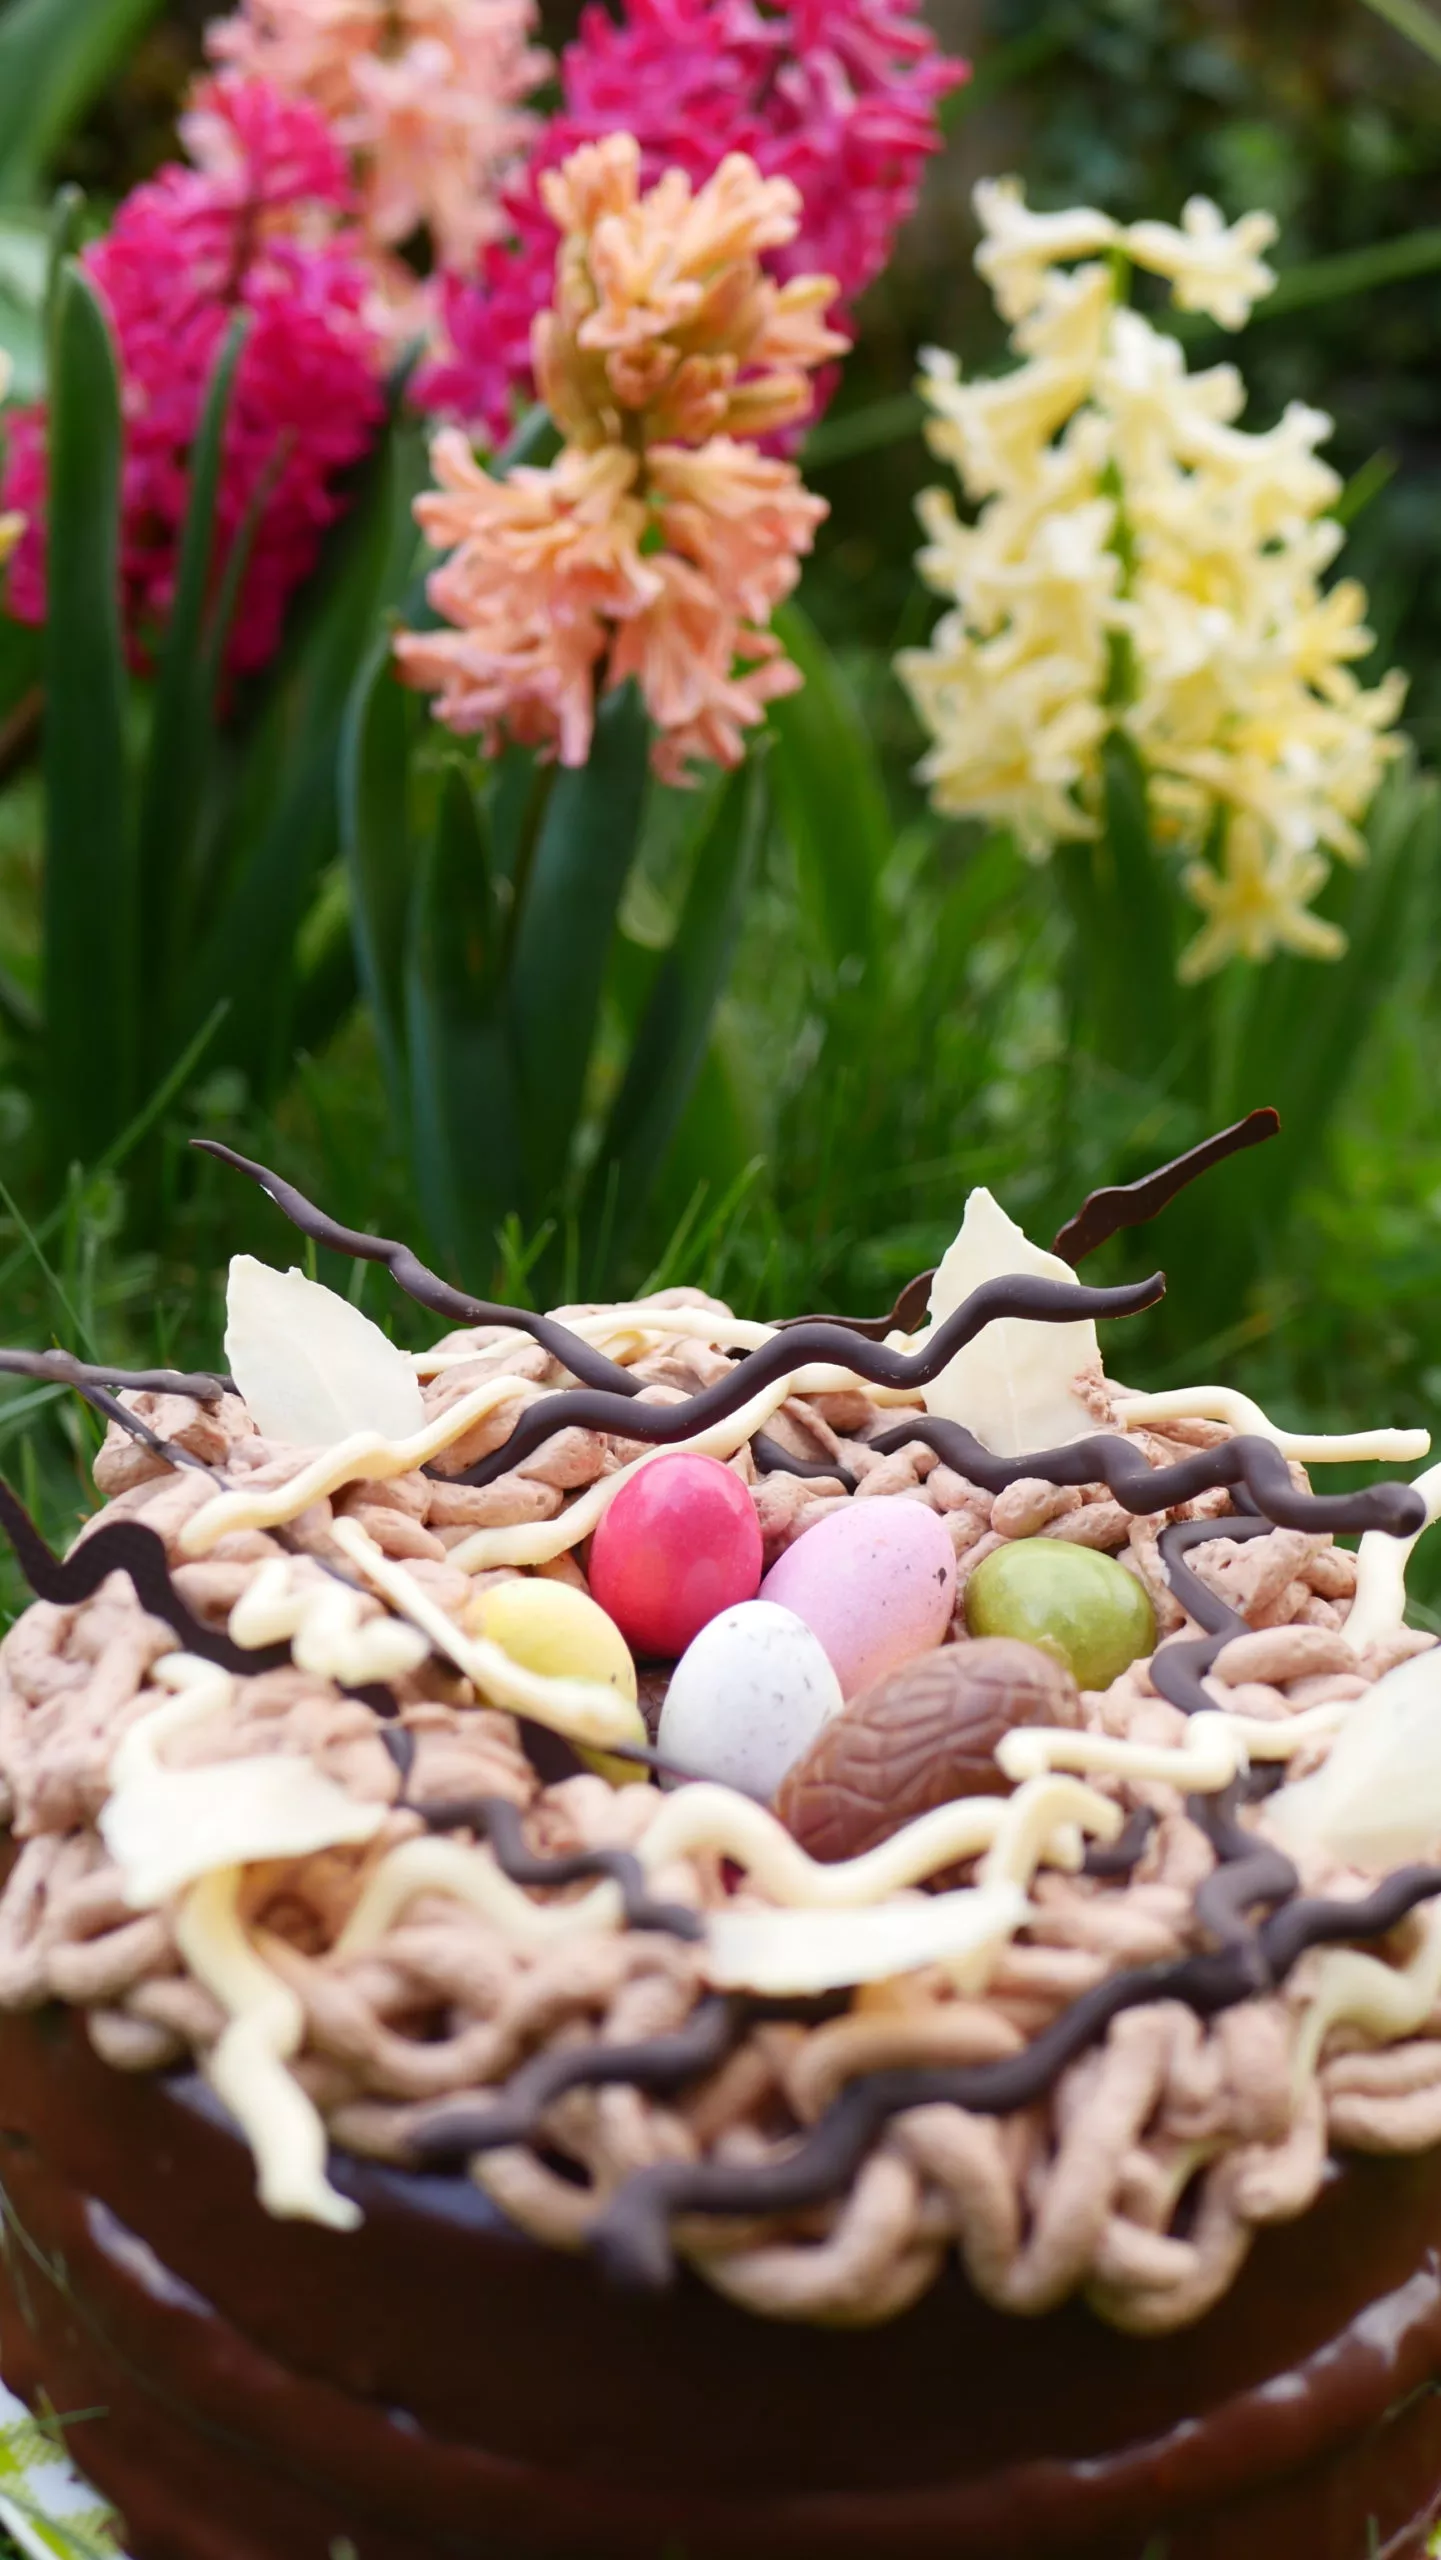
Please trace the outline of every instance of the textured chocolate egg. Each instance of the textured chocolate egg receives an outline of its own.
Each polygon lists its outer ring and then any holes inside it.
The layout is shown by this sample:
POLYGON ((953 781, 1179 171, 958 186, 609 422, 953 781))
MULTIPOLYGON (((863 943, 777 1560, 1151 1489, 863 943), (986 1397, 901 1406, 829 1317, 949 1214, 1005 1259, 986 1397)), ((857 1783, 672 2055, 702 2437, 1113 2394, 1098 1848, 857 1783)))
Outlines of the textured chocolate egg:
POLYGON ((859 1855, 937 1805, 979 1794, 1004 1795, 1011 1791, 993 1756, 997 1742, 1017 1724, 1077 1726, 1080 1703, 1075 1683, 1064 1667, 1031 1645, 1007 1638, 986 1638, 936 1649, 894 1671, 847 1704, 787 1773, 775 1797, 776 1812, 815 1859, 834 1861, 859 1855))

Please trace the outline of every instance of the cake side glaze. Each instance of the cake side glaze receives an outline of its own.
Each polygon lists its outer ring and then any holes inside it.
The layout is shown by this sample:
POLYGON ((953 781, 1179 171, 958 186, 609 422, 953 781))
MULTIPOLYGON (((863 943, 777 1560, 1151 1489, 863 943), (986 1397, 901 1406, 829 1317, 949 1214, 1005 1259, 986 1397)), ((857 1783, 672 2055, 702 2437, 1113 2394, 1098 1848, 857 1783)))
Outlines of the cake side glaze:
POLYGON ((1224 2305, 1163 2343, 1124 2340, 1078 2307, 1014 2324, 949 2279, 902 2319, 871 2331, 830 2335, 757 2324, 695 2287, 630 2306, 600 2288, 583 2261, 551 2256, 496 2230, 479 2197, 381 2170, 340 2170, 367 2208, 357 2240, 269 2223, 252 2202, 245 2155, 202 2091, 127 2081, 107 2118, 104 2070, 73 2031, 15 2019, 1 2027, 8 2284, 28 2301, 38 2373, 87 2379, 66 2405, 111 2407, 106 2425, 76 2431, 73 2449, 126 2511, 136 2560, 170 2560, 171 2548, 224 2560, 325 2560, 314 2519, 360 2538, 367 2560, 422 2560, 457 2531, 518 2554, 657 2555, 679 2533, 699 2560, 745 2547, 795 2560, 909 2550, 1000 2560, 1032 2551, 1131 2558, 1160 2521, 1182 2520, 1177 2554, 1303 2550, 1342 2560, 1364 2547, 1366 2512, 1397 2528, 1421 2512, 1439 2447, 1434 2418, 1416 2485, 1390 2425, 1348 2505, 1327 2475, 1416 2391, 1441 2354, 1441 2169, 1429 2160, 1359 2165, 1336 2176, 1307 2223, 1270 2231, 1224 2305), (178 2480, 257 2465, 250 2509, 173 2546, 175 2473, 121 2487, 135 2446, 175 2434, 189 2445, 178 2480), (1244 2509, 1278 2502, 1315 2541, 1236 2540, 1244 2509), (26 2243, 66 2264, 65 2290, 47 2281, 26 2243))

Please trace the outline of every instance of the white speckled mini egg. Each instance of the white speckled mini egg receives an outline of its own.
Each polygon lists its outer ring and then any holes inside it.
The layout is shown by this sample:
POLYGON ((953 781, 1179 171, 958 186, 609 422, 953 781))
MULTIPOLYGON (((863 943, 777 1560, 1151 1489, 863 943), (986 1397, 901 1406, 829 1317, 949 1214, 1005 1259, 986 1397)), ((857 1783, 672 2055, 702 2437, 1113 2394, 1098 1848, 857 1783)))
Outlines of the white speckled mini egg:
POLYGON ((815 1633, 837 1673, 843 1694, 850 1699, 906 1661, 944 1641, 954 1605, 956 1574, 954 1550, 942 1518, 923 1504, 896 1495, 852 1502, 823 1519, 786 1550, 764 1579, 761 1596, 796 1614, 815 1633))
POLYGON ((716 1616, 691 1643, 675 1669, 663 1707, 657 1740, 660 1752, 689 1774, 724 1783, 769 1802, 785 1774, 844 1703, 836 1674, 818 1638, 791 1610, 762 1599, 737 1604, 716 1616))

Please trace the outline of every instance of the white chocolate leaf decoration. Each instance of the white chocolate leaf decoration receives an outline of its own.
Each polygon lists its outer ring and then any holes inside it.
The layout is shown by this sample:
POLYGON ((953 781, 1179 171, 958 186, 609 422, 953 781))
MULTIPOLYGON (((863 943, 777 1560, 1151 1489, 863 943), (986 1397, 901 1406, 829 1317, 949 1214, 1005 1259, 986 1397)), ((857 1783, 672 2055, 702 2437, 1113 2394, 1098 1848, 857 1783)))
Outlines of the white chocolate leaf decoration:
POLYGON ((711 1917, 702 1963, 708 1980, 717 1988, 751 1990, 767 1996, 808 1995, 883 1980, 968 1956, 1010 1937, 1027 1918, 1031 1906, 1018 1886, 1004 1883, 931 1895, 900 1896, 866 1909, 799 1909, 726 1911, 711 1917))
POLYGON ((158 1766, 119 1786, 99 1815, 99 1830, 121 1871, 126 1899, 136 1909, 156 1908, 185 1887, 219 1870, 265 1860, 297 1857, 373 1839, 385 1819, 386 1806, 357 1800, 302 1757, 271 1753, 245 1760, 179 1769, 158 1766))
POLYGON ((1435 1648, 1396 1667, 1348 1707, 1327 1763, 1311 1776, 1283 1789, 1266 1804, 1265 1825, 1288 1850, 1320 1850, 1367 1872, 1384 1873, 1441 1850, 1441 1648, 1435 1648))
POLYGON ((284 1273, 249 1256, 235 1256, 230 1265, 225 1343, 227 1362, 258 1430, 266 1437, 301 1447, 326 1447, 363 1431, 403 1440, 424 1428, 425 1411, 413 1363, 359 1309, 294 1268, 284 1273))
MULTIPOLYGON (((1096 1431, 1096 1420, 1073 1390, 1075 1377, 1101 1360, 1096 1330, 1091 1320, 1049 1325, 1007 1317, 994 1321, 954 1357, 923 1395, 928 1412, 968 1427, 994 1454, 1009 1457, 1067 1443, 1096 1431)), ((1074 1284, 1076 1274, 1062 1259, 1035 1246, 985 1187, 969 1195, 962 1227, 936 1273, 929 1298, 932 1328, 942 1323, 983 1283, 1012 1275, 1040 1276, 1074 1284)))

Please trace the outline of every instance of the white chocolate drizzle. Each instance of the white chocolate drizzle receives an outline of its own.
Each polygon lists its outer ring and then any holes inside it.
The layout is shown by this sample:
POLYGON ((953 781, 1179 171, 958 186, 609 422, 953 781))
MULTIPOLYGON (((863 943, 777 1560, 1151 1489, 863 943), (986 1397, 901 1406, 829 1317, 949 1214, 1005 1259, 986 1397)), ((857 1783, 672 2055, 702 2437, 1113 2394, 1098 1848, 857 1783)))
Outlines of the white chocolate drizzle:
POLYGON ((1423 2028, 1441 1994, 1441 1907, 1433 1902, 1419 1918, 1420 1941, 1410 1960, 1399 1968, 1351 1947, 1328 1949, 1315 1958, 1312 1996, 1301 2021, 1293 2058, 1298 2094, 1315 2075, 1327 2035, 1339 2024, 1356 2025, 1379 2043, 1395 2043, 1423 2028))
POLYGON ((1426 1430, 1385 1428, 1354 1434, 1291 1433, 1274 1424, 1257 1403, 1237 1390, 1218 1385, 1202 1385, 1143 1395, 1117 1389, 1118 1417, 1123 1430, 1162 1427, 1170 1419, 1204 1419, 1222 1423, 1236 1433, 1268 1438, 1284 1456, 1302 1463, 1413 1462, 1429 1453, 1432 1437, 1426 1430))
POLYGON ((615 1495, 643 1469, 661 1457, 684 1452, 730 1458, 763 1427, 797 1389, 798 1372, 769 1385, 738 1410, 691 1437, 648 1450, 625 1466, 594 1483, 552 1521, 479 1530, 450 1550, 450 1563, 471 1574, 501 1566, 532 1566, 550 1562, 573 1549, 593 1532, 615 1495))
POLYGON ((415 1627, 390 1616, 361 1620, 359 1595, 345 1584, 328 1577, 313 1581, 297 1573, 292 1559, 281 1557, 264 1562, 232 1610, 228 1624, 231 1640, 247 1650, 289 1640, 296 1665, 317 1677, 351 1687, 390 1681, 418 1668, 432 1650, 429 1639, 415 1627))
POLYGON ((1409 1559, 1425 1529, 1441 1516, 1441 1464, 1414 1479, 1413 1489, 1421 1493, 1427 1505, 1427 1523, 1410 1538, 1397 1538, 1385 1532, 1369 1531, 1362 1537, 1357 1553, 1357 1580, 1354 1598, 1344 1629, 1348 1640, 1358 1653, 1396 1633, 1404 1625, 1407 1602, 1406 1576, 1409 1559))
POLYGON ((504 1374, 487 1380, 412 1436, 394 1440, 376 1432, 357 1433, 319 1453, 283 1486, 224 1492, 205 1504, 185 1522, 179 1537, 184 1554, 197 1558, 209 1553, 226 1535, 272 1528, 290 1522, 313 1503, 355 1481, 387 1481, 429 1463, 498 1406, 519 1397, 534 1397, 533 1381, 504 1374))
POLYGON ((1334 1735, 1345 1716, 1347 1702, 1338 1699, 1275 1721, 1216 1711, 1191 1716, 1184 1743, 1169 1747, 1065 1728, 1019 1727, 1004 1735, 994 1754, 1004 1773, 1014 1780, 1034 1779, 1047 1771, 1065 1769, 1141 1783, 1164 1783, 1186 1792, 1217 1793, 1231 1785, 1253 1760, 1287 1761, 1307 1742, 1334 1735))
POLYGON ((308 2219, 340 2231, 354 2230, 363 2218, 357 2206, 334 2190, 325 2174, 327 2135, 319 2113, 286 2066, 304 2041, 305 2017, 301 2000, 263 1958, 247 1934, 238 1907, 243 1870, 234 1866, 209 1874, 193 1885, 174 1918, 177 1940, 190 1970, 226 2011, 230 2020, 206 2063, 206 2076, 243 2131, 255 2157, 260 2201, 275 2217, 308 2219))
POLYGON ((601 1749, 634 1741, 645 1730, 636 1705, 607 1684, 543 1675, 527 1670, 488 1638, 466 1635, 400 1563, 386 1557, 355 1520, 342 1518, 334 1522, 334 1540, 389 1602, 471 1681, 490 1703, 527 1716, 575 1741, 601 1749))

